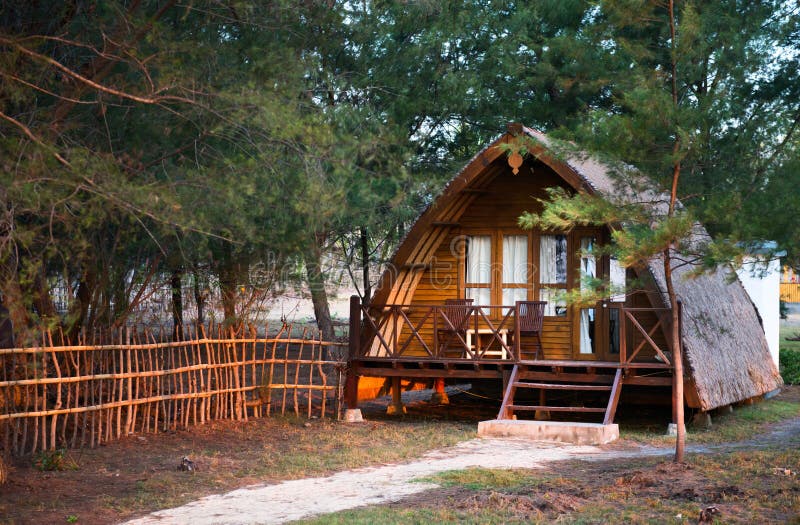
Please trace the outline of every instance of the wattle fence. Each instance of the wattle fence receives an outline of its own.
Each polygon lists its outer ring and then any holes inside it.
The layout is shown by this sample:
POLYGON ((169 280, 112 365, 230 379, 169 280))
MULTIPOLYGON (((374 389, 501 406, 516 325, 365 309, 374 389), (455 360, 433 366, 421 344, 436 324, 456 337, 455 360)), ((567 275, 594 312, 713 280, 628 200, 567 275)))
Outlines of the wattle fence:
POLYGON ((61 448, 93 447, 130 434, 164 431, 221 419, 241 420, 286 413, 304 417, 339 417, 344 383, 346 343, 324 341, 305 329, 297 335, 292 326, 284 325, 277 333, 261 337, 253 326, 238 331, 202 327, 186 340, 172 341, 148 331, 123 330, 107 336, 81 337, 75 345, 58 344, 51 333, 44 334, 41 346, 0 350, 2 377, 0 384, 0 454, 22 455, 61 448))

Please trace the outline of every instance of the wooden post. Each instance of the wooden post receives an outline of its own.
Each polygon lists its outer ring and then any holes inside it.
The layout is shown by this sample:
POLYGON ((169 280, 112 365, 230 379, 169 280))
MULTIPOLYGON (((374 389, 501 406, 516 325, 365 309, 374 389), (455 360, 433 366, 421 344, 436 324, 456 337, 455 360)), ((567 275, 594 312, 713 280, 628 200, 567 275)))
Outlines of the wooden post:
MULTIPOLYGON (((519 318, 520 320, 519 304, 515 301, 514 314, 514 342, 515 362, 519 362, 521 359, 521 340, 520 327, 519 318)), ((540 343, 540 349, 538 350, 542 350, 542 358, 544 358, 544 353, 540 343)))
POLYGON ((387 409, 387 414, 392 415, 405 414, 406 410, 402 403, 401 396, 401 377, 391 377, 391 384, 392 402, 387 409))
POLYGON ((445 380, 442 376, 442 378, 434 378, 434 391, 431 396, 430 403, 435 404, 441 404, 445 405, 449 404, 449 398, 445 390, 445 380))
POLYGON ((359 296, 353 295, 350 299, 350 312, 349 343, 346 378, 345 381, 345 401, 347 409, 358 409, 358 376, 355 371, 353 363, 359 354, 361 334, 361 305, 359 296))
POLYGON ((672 330, 673 335, 678 337, 673 343, 673 421, 676 426, 676 447, 675 462, 682 462, 684 457, 685 426, 684 415, 684 395, 682 353, 682 302, 679 298, 676 302, 677 310, 677 329, 672 330))

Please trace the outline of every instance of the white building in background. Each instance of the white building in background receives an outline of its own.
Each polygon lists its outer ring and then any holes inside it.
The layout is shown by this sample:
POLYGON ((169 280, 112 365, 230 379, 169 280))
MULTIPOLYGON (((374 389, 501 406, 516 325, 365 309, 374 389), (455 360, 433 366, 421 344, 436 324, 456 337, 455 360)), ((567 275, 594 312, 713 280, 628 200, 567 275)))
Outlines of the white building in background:
POLYGON ((780 291, 781 271, 780 258, 785 252, 776 253, 777 244, 773 242, 765 242, 751 255, 745 258, 744 264, 737 272, 739 278, 755 305, 762 320, 762 324, 771 355, 776 365, 779 366, 780 291))

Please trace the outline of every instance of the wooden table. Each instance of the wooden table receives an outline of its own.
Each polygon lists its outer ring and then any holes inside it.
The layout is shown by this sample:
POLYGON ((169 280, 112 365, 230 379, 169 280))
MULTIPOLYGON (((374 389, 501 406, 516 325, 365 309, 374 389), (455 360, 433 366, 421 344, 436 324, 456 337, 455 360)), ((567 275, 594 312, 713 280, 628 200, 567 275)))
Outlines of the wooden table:
POLYGON ((474 358, 476 354, 481 348, 480 342, 481 336, 498 334, 503 344, 498 350, 491 350, 483 353, 483 357, 492 356, 498 356, 502 359, 508 359, 508 354, 506 350, 507 342, 507 329, 494 330, 490 328, 466 329, 466 345, 471 358, 474 358), (473 338, 476 340, 473 345, 473 338))

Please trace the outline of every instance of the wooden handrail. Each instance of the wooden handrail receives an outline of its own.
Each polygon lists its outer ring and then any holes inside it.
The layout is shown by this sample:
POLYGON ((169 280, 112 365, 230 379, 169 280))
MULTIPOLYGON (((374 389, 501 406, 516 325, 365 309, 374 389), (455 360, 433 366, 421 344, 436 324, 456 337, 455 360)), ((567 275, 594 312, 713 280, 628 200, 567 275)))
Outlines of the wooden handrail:
POLYGON ((413 309, 409 305, 387 304, 383 305, 360 306, 360 313, 373 337, 360 342, 365 344, 356 351, 356 357, 368 357, 370 353, 380 349, 390 358, 402 358, 415 341, 429 358, 446 358, 442 353, 444 345, 456 350, 463 349, 464 359, 469 360, 482 359, 486 350, 496 343, 515 362, 518 358, 518 353, 508 343, 503 341, 502 331, 512 329, 514 323, 514 307, 497 305, 463 305, 466 312, 466 322, 460 323, 451 319, 446 310, 453 305, 427 304, 414 304, 413 309), (490 342, 482 349, 478 340, 475 353, 470 348, 463 333, 471 329, 477 330, 482 327, 489 328, 492 336, 490 342), (432 328, 433 336, 432 347, 421 334, 426 327, 432 328), (506 311, 498 321, 488 316, 486 310, 497 310, 506 311), (443 341, 442 334, 447 331, 447 339, 443 341), (408 317, 412 310, 415 315, 415 319, 408 317))
MULTIPOLYGON (((520 358, 517 342, 511 344, 503 340, 503 330, 514 330, 518 323, 514 305, 464 305, 467 319, 463 326, 449 318, 445 304, 417 304, 411 305, 387 304, 382 305, 361 306, 362 314, 373 335, 357 353, 358 357, 368 357, 375 349, 382 349, 389 358, 403 358, 415 343, 425 352, 424 357, 436 359, 453 357, 442 354, 443 347, 448 346, 457 350, 463 349, 464 360, 481 360, 489 348, 495 344, 509 356, 511 361, 518 362, 520 358), (473 330, 477 333, 481 329, 489 329, 489 341, 483 348, 478 337, 474 350, 465 342, 464 331, 473 330), (422 333, 427 329, 432 330, 432 345, 422 333), (445 330, 448 334, 446 341, 441 337, 445 330), (493 316, 488 313, 498 311, 501 315, 493 316)), ((652 347, 658 357, 670 368, 672 363, 664 351, 653 339, 657 329, 665 327, 664 316, 670 308, 627 307, 620 305, 609 307, 619 310, 620 333, 619 364, 624 367, 632 364, 646 344, 652 347), (629 324, 644 338, 630 353, 627 344, 629 324), (646 330, 635 316, 647 312, 657 315, 657 322, 646 330)))

